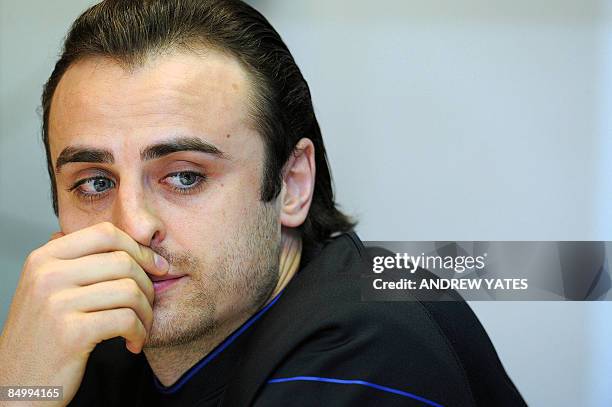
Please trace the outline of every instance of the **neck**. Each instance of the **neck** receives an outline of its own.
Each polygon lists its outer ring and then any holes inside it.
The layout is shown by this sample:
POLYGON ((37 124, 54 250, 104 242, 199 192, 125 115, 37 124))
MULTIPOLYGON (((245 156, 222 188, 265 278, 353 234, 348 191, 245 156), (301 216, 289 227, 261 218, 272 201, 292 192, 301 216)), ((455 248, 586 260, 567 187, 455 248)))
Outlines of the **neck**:
POLYGON ((282 291, 297 272, 299 268, 302 252, 302 240, 300 234, 293 229, 287 229, 283 228, 281 236, 281 250, 279 268, 279 279, 275 289, 266 302, 266 305, 282 291))
MULTIPOLYGON (((187 344, 144 350, 148 362, 155 375, 164 386, 169 386, 176 382, 182 374, 204 357, 235 330, 247 320, 252 315, 243 315, 231 324, 225 324, 210 335, 198 338, 187 344)), ((291 229, 283 228, 281 236, 281 250, 279 268, 279 278, 276 286, 269 297, 260 308, 266 305, 280 293, 298 271, 302 252, 302 241, 299 233, 291 229)))

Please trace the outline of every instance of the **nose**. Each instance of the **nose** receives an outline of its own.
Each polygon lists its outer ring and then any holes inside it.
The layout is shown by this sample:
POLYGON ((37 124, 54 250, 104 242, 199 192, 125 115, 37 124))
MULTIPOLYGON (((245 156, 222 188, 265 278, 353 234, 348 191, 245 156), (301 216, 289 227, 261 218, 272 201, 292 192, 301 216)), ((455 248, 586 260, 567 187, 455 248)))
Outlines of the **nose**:
POLYGON ((146 192, 141 185, 122 183, 119 188, 113 211, 113 223, 142 245, 152 247, 160 244, 165 239, 165 229, 164 224, 152 204, 147 198, 146 192))

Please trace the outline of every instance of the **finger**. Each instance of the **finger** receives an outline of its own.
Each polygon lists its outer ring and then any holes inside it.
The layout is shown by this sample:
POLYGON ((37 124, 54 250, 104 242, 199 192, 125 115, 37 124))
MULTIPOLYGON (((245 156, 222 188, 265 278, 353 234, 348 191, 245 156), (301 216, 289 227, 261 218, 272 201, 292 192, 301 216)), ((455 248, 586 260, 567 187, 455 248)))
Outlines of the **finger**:
POLYGON ((54 232, 50 237, 49 241, 51 241, 59 238, 64 236, 66 235, 62 232, 60 231, 58 232, 54 232))
POLYGON ((86 313, 113 309, 128 308, 132 309, 136 314, 142 323, 146 332, 149 332, 153 321, 153 313, 151 305, 146 297, 134 280, 130 279, 122 279, 118 280, 106 281, 86 286, 64 290, 57 299, 61 301, 62 306, 72 311, 78 311, 86 313))
POLYGON ((133 353, 140 353, 146 339, 146 331, 141 321, 135 312, 130 308, 118 308, 120 309, 105 310, 83 314, 83 329, 87 330, 94 335, 96 344, 109 338, 122 337, 126 339, 126 347, 133 353))
POLYGON ((139 264, 126 252, 119 251, 117 252, 111 252, 94 254, 75 259, 63 261, 62 267, 66 275, 66 279, 76 286, 85 286, 106 281, 125 279, 131 279, 135 281, 142 292, 144 293, 150 304, 153 304, 154 296, 154 290, 153 283, 139 264))
POLYGON ((60 238, 53 240, 46 245, 46 250, 48 250, 50 255, 60 259, 73 259, 96 253, 101 253, 113 251, 125 251, 136 260, 141 267, 149 273, 157 275, 164 275, 168 270, 169 266, 167 261, 148 247, 141 245, 124 232, 109 222, 103 222, 77 231, 66 235, 60 238))

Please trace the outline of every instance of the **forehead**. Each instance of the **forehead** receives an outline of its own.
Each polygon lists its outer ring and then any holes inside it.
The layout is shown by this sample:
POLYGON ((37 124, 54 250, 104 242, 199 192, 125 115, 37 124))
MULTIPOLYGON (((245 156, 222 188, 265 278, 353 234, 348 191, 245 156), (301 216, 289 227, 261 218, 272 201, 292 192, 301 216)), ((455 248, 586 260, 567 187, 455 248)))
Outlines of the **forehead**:
POLYGON ((92 57, 78 61, 69 68, 59 82, 52 101, 49 122, 49 135, 52 157, 56 158, 59 152, 67 146, 77 143, 109 148, 152 142, 177 134, 202 135, 209 142, 234 143, 247 141, 237 139, 254 132, 250 123, 249 104, 252 92, 248 74, 235 58, 214 50, 208 50, 202 53, 177 52, 152 58, 141 66, 130 70, 110 58, 92 57))

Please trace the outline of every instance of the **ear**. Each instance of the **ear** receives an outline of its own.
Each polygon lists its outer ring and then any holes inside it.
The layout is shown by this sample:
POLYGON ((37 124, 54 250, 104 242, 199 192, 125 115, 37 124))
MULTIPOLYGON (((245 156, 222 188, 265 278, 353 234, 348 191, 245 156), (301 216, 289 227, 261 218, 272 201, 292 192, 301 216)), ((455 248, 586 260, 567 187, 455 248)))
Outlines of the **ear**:
POLYGON ((311 140, 307 138, 302 138, 297 144, 283 169, 283 182, 280 197, 280 220, 282 225, 286 227, 295 228, 303 224, 306 218, 310 208, 314 191, 316 170, 315 163, 315 151, 314 146, 311 140))

